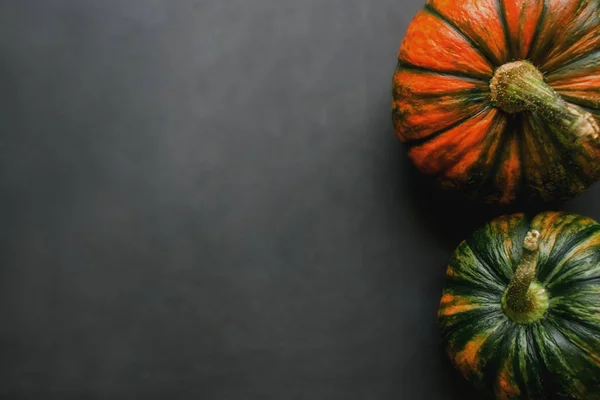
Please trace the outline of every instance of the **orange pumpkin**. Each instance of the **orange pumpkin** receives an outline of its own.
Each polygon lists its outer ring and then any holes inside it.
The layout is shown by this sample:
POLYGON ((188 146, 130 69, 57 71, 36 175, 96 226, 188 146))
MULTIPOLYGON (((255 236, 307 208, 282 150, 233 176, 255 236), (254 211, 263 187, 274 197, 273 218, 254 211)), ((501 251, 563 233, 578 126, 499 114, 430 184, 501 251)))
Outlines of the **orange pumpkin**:
POLYGON ((392 117, 396 134, 407 146, 409 157, 423 173, 433 176, 442 187, 460 192, 470 198, 496 204, 509 204, 520 200, 542 202, 568 199, 580 193, 600 178, 600 0, 429 0, 410 24, 398 54, 398 62, 393 79, 392 117))

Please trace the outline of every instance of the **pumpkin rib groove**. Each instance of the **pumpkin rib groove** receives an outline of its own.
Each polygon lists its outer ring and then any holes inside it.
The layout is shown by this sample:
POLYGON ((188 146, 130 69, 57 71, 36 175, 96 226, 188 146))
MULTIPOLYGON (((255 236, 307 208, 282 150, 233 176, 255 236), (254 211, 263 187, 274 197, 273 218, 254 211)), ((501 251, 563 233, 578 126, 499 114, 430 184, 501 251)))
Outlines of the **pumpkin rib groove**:
MULTIPOLYGON (((480 191, 493 190, 494 184, 494 180, 499 170, 503 152, 510 134, 510 130, 509 126, 510 120, 508 120, 502 132, 499 132, 500 137, 493 154, 491 157, 492 163, 491 161, 490 166, 485 173, 485 175, 481 180, 481 182, 477 188, 474 188, 475 191, 480 191)), ((490 139, 483 153, 488 157, 489 157, 490 148, 494 145, 494 141, 490 139)), ((500 113, 497 119, 503 118, 500 113)))
POLYGON ((496 0, 497 5, 501 23, 505 35, 506 45, 507 43, 508 56, 509 60, 503 60, 506 62, 516 58, 518 50, 513 42, 508 24, 505 3, 504 5, 504 0, 496 0))
POLYGON ((503 315, 500 307, 496 303, 496 306, 487 305, 479 306, 476 308, 459 312, 444 314, 444 308, 439 309, 443 318, 454 319, 454 323, 459 329, 464 326, 464 323, 468 322, 485 325, 491 321, 489 320, 496 320, 503 315), (457 324, 456 320, 460 320, 461 322, 457 324))
MULTIPOLYGON (((548 258, 544 264, 549 264, 559 266, 561 266, 561 268, 555 268, 547 271, 547 275, 543 278, 543 282, 547 287, 551 288, 557 274, 561 273, 562 267, 565 267, 561 263, 569 253, 570 249, 574 248, 580 245, 593 233, 600 231, 600 225, 593 224, 575 233, 570 234, 569 238, 560 243, 555 244, 548 258)), ((575 220, 566 225, 575 225, 581 223, 577 220, 575 220)))
POLYGON ((494 333, 487 329, 503 322, 503 315, 501 310, 491 309, 486 310, 476 309, 462 313, 448 316, 442 313, 440 316, 443 320, 443 327, 442 340, 453 343, 451 346, 453 351, 458 353, 462 351, 472 338, 472 333, 473 329, 465 329, 465 325, 473 325, 477 331, 487 331, 489 334, 486 340, 494 333))
POLYGON ((473 102, 480 103, 484 104, 488 98, 484 89, 472 88, 470 89, 465 89, 457 91, 451 91, 451 90, 443 92, 413 94, 414 96, 425 99, 434 99, 439 97, 448 96, 473 96, 473 102))
POLYGON ((468 324, 484 325, 492 323, 497 323, 499 319, 503 319, 503 314, 500 308, 492 308, 490 307, 474 309, 460 313, 456 313, 449 315, 444 312, 444 308, 440 307, 438 314, 442 324, 442 334, 443 340, 452 340, 454 343, 458 339, 457 336, 464 332, 464 327, 468 324))
POLYGON ((561 318, 561 322, 553 321, 555 328, 563 337, 566 340, 572 345, 572 347, 578 350, 582 359, 588 360, 588 358, 591 352, 585 345, 579 342, 576 337, 582 334, 579 332, 574 332, 570 329, 564 327, 568 324, 564 315, 561 318))
MULTIPOLYGON (((597 114, 600 110, 590 106, 590 100, 579 97, 574 96, 570 94, 567 94, 559 92, 562 98, 569 103, 579 106, 585 110, 593 114, 597 114)), ((586 93, 597 93, 591 90, 586 93)), ((600 108, 600 99, 598 102, 600 108)), ((596 102, 593 99, 592 102, 596 102)))
POLYGON ((575 336, 581 337, 584 339, 594 338, 600 331, 600 327, 596 326, 589 321, 581 319, 581 315, 576 313, 570 313, 572 307, 566 306, 564 307, 565 313, 561 317, 562 319, 566 319, 567 323, 560 325, 564 328, 567 329, 575 334, 575 336))
MULTIPOLYGON (((492 188, 496 188, 496 182, 502 165, 506 160, 504 156, 506 155, 506 159, 510 157, 510 151, 507 147, 507 145, 510 141, 516 135, 515 128, 516 127, 514 118, 507 118, 507 122, 503 133, 502 141, 498 147, 494 159, 488 178, 492 188)), ((519 185, 515 189, 515 195, 519 189, 519 185)), ((518 162, 521 169, 522 167, 522 162, 518 162)), ((520 149, 521 146, 518 140, 517 141, 520 149)), ((523 175, 522 171, 520 175, 523 175)))
POLYGON ((521 114, 516 114, 515 119, 515 126, 517 127, 515 130, 515 134, 518 138, 517 142, 518 146, 518 152, 520 161, 519 165, 520 169, 519 183, 517 187, 517 191, 523 191, 525 196, 528 197, 531 195, 532 191, 527 184, 527 177, 525 165, 524 161, 526 156, 525 151, 524 138, 526 134, 525 130, 524 121, 524 116, 521 114))
MULTIPOLYGON (((507 319, 502 319, 497 322, 497 325, 487 339, 485 345, 483 346, 479 355, 482 362, 481 367, 481 378, 475 386, 485 390, 486 386, 489 394, 497 391, 499 382, 500 375, 505 369, 507 360, 511 357, 509 355, 512 351, 511 341, 514 337, 515 330, 513 324, 507 319)), ((511 379, 513 375, 509 376, 505 376, 505 378, 511 379)))
POLYGON ((565 100, 576 105, 577 105, 594 114, 599 112, 599 110, 591 107, 589 105, 584 99, 566 94, 560 93, 561 97, 565 100))
POLYGON ((575 163, 570 162, 571 158, 569 155, 569 150, 558 138, 554 133, 552 127, 548 123, 544 121, 539 118, 535 118, 537 124, 542 125, 551 143, 553 148, 558 149, 558 153, 560 157, 561 163, 563 165, 569 165, 573 168, 571 170, 573 174, 583 185, 587 185, 590 181, 589 177, 585 173, 581 167, 575 163))
POLYGON ((553 318, 560 318, 562 327, 571 332, 577 337, 592 338, 600 334, 600 330, 588 321, 581 319, 581 316, 571 312, 572 310, 568 307, 563 307, 560 311, 555 308, 551 311, 553 318))
MULTIPOLYGON (((555 89, 562 99, 573 104, 588 108, 590 110, 583 110, 588 111, 593 114, 598 112, 600 109, 600 85, 597 89, 589 88, 584 88, 575 90, 561 89, 555 89)), ((600 82, 600 75, 599 77, 599 84, 600 82)))
POLYGON ((514 329, 515 334, 514 337, 514 351, 512 361, 513 380, 518 388, 521 395, 525 395, 522 393, 522 389, 527 386, 523 378, 521 362, 523 342, 523 329, 517 325, 514 329))
POLYGON ((397 68, 400 68, 409 71, 416 71, 429 74, 453 77, 462 79, 467 81, 471 81, 475 83, 480 83, 489 84, 489 77, 487 76, 483 79, 483 75, 479 75, 462 73, 455 71, 437 71, 415 65, 407 62, 403 60, 398 60, 397 68))
POLYGON ((551 325, 550 329, 556 329, 551 322, 543 321, 531 329, 534 339, 534 343, 539 362, 539 375, 541 380, 551 393, 556 393, 560 390, 554 381, 552 375, 559 375, 561 380, 562 376, 574 374, 572 368, 564 357, 560 350, 560 347, 554 338, 549 332, 548 325, 551 325))
MULTIPOLYGON (((546 74, 548 71, 540 67, 546 64, 546 60, 551 49, 555 47, 558 40, 557 37, 559 28, 551 22, 557 22, 550 19, 554 15, 552 11, 556 12, 556 10, 552 10, 556 2, 555 0, 545 0, 541 18, 538 25, 540 35, 537 37, 533 47, 533 54, 531 54, 530 61, 536 65, 542 74, 546 74)), ((568 4, 571 0, 568 0, 563 2, 568 4)))
MULTIPOLYGON (((518 140, 515 140, 516 136, 516 129, 515 120, 512 116, 503 115, 506 121, 504 130, 501 134, 502 136, 495 155, 491 160, 491 164, 485 183, 480 187, 478 196, 483 196, 487 201, 502 202, 506 196, 511 194, 516 195, 519 190, 519 185, 510 184, 515 181, 509 177, 511 171, 506 169, 507 163, 511 163, 511 157, 514 156, 513 142, 519 146, 518 140)), ((520 155, 517 159, 520 168, 521 164, 520 155)))
MULTIPOLYGON (((562 88, 560 89, 554 89, 563 99, 571 102, 578 101, 583 101, 587 100, 573 95, 569 93, 577 92, 584 93, 588 95, 593 94, 600 93, 600 87, 587 87, 583 88, 579 88, 575 90, 577 91, 562 88), (567 98, 575 100, 573 101, 567 99, 567 98)), ((584 102, 578 105, 584 106, 589 105, 589 103, 584 102)))
POLYGON ((497 335, 493 335, 495 340, 496 346, 492 346, 489 350, 491 354, 488 355, 488 360, 484 367, 484 380, 480 383, 480 387, 487 387, 490 391, 503 393, 507 389, 519 390, 515 388, 514 379, 514 370, 509 364, 510 359, 514 357, 515 346, 514 345, 517 331, 511 322, 505 322, 501 327, 505 329, 497 329, 497 335))
POLYGON ((463 96, 468 97, 473 96, 472 102, 484 104, 488 98, 485 91, 483 89, 475 88, 469 88, 471 89, 452 90, 436 92, 424 93, 411 93, 411 95, 417 98, 422 99, 435 99, 440 97, 455 96, 463 96))
MULTIPOLYGON (((506 252, 506 244, 504 240, 509 239, 514 243, 523 241, 531 223, 527 215, 520 217, 513 227, 511 232, 506 231, 510 225, 508 221, 496 224, 489 224, 488 226, 474 232, 466 241, 471 247, 475 249, 475 253, 479 256, 479 260, 483 259, 486 267, 493 266, 498 270, 496 274, 502 283, 503 289, 508 284, 514 272, 514 264, 512 260, 512 255, 506 252), (486 246, 486 239, 491 235, 498 236, 494 241, 493 252, 490 251, 490 247, 486 246), (506 262, 508 268, 502 268, 498 265, 504 265, 506 262)), ((522 253, 519 246, 512 248, 522 253)), ((517 258, 522 258, 520 253, 517 258)))
POLYGON ((486 290, 479 286, 474 286, 474 283, 472 281, 460 280, 450 278, 446 280, 452 287, 451 293, 469 297, 476 297, 480 299, 484 299, 488 302, 494 302, 498 305, 504 290, 497 288, 488 289, 486 285, 485 288, 486 290))
POLYGON ((435 8, 429 3, 424 6, 424 10, 441 21, 452 29, 460 35, 473 49, 477 51, 492 68, 493 69, 501 64, 501 60, 498 60, 492 52, 487 49, 480 43, 478 43, 472 39, 467 35, 452 21, 435 8))
MULTIPOLYGON (((574 386, 575 382, 568 381, 568 376, 573 376, 576 374, 573 363, 565 356, 565 348, 568 344, 569 349, 574 352, 581 358, 582 355, 579 350, 557 327, 558 323, 552 318, 547 318, 542 321, 542 326, 545 331, 544 342, 546 348, 552 347, 545 356, 554 358, 547 361, 542 358, 548 370, 553 366, 553 375, 560 380, 560 384, 564 387, 574 386), (556 367, 560 367, 563 371, 556 371, 556 367), (558 373, 562 372, 563 376, 558 373)), ((575 388, 576 394, 581 388, 575 388)), ((551 378, 549 383, 554 383, 551 378)), ((553 388, 555 392, 558 388, 553 388)), ((572 354, 569 358, 573 359, 572 354)), ((575 379, 576 383, 579 381, 575 379)), ((577 399, 572 397, 570 399, 577 399)))
MULTIPOLYGON (((484 172, 477 184, 473 182, 469 183, 471 189, 475 192, 483 193, 484 196, 491 195, 494 189, 494 179, 498 172, 502 157, 503 152, 511 132, 508 126, 510 119, 504 124, 504 128, 498 132, 493 133, 498 139, 487 137, 485 147, 481 154, 482 159, 487 160, 492 160, 488 163, 482 162, 475 163, 469 167, 469 171, 479 170, 484 172), (493 154, 489 153, 493 147, 493 154)), ((447 168, 434 175, 433 179, 442 182, 446 179, 447 168)), ((496 115, 494 125, 501 123, 506 117, 500 112, 496 115)), ((455 190, 461 190, 459 184, 455 190)), ((489 132, 492 132, 491 127, 489 132)))
POLYGON ((545 356, 544 351, 544 343, 540 341, 540 333, 543 327, 543 322, 533 324, 530 331, 531 335, 531 345, 535 352, 536 358, 540 361, 538 365, 539 365, 540 372, 539 376, 544 380, 543 377, 548 371, 548 361, 545 356))
MULTIPOLYGON (((540 276, 542 282, 549 287, 551 287, 554 281, 555 275, 560 274, 562 269, 565 266, 560 262, 566 259, 572 249, 583 244, 589 236, 594 234, 600 231, 600 225, 593 224, 577 232, 573 233, 568 233, 568 238, 563 240, 559 243, 558 241, 556 242, 543 266, 540 266, 539 271, 545 273, 540 276), (551 269, 544 268, 547 265, 554 265, 555 267, 551 269)), ((557 235, 565 235, 568 225, 578 225, 582 222, 578 220, 573 220, 566 224, 557 235)))
MULTIPOLYGON (((448 75, 443 75, 469 84, 478 85, 478 86, 466 88, 450 88, 445 91, 438 91, 422 92, 409 90, 410 95, 415 96, 419 98, 428 99, 447 96, 472 96, 474 97, 473 101, 484 103, 485 101, 489 101, 489 87, 485 86, 484 82, 478 80, 452 76, 448 75)), ((403 73, 412 74, 415 78, 419 75, 433 75, 435 72, 430 73, 414 69, 406 68, 400 65, 399 64, 395 70, 394 77, 403 73)), ((392 88, 394 92, 394 96, 399 97, 403 84, 394 82, 392 88)))
POLYGON ((590 276, 584 271, 577 271, 564 280, 560 280, 551 286, 547 284, 547 288, 552 294, 554 298, 569 298, 575 296, 579 296, 596 297, 600 300, 600 293, 589 294, 582 292, 587 288, 596 286, 600 286, 600 277, 597 273, 596 276, 590 276))
MULTIPOLYGON (((575 294, 578 296, 582 296, 586 294, 581 291, 588 287, 598 285, 600 282, 600 276, 597 272, 594 276, 594 272, 591 273, 585 269, 587 265, 582 267, 581 265, 575 265, 570 268, 579 269, 571 273, 565 272, 564 274, 568 276, 555 282, 551 285, 546 286, 548 290, 550 290, 555 297, 565 297, 574 296, 573 291, 575 287, 579 291, 575 294)), ((597 296, 600 300, 600 292, 591 297, 597 296)), ((569 266, 564 268, 568 270, 569 266)))
POLYGON ((540 32, 545 21, 548 11, 548 0, 544 0, 542 10, 538 19, 533 37, 525 59, 530 59, 534 50, 536 50, 538 43, 540 32))
POLYGON ((425 144, 427 142, 453 129, 474 118, 479 116, 484 113, 489 111, 492 108, 488 105, 482 105, 481 110, 458 121, 444 128, 434 132, 426 136, 417 139, 413 139, 405 141, 405 145, 408 149, 425 144))
POLYGON ((543 362, 540 362, 541 359, 540 354, 536 345, 535 334, 534 329, 537 324, 533 325, 530 325, 526 327, 525 331, 527 346, 525 350, 527 358, 526 366, 525 370, 527 374, 527 391, 532 398, 539 398, 541 393, 543 392, 543 384, 540 378, 540 371, 543 366, 543 362), (535 359, 535 363, 531 361, 535 359))
POLYGON ((476 273, 469 276, 468 269, 461 268, 461 264, 464 264, 466 260, 452 260, 451 264, 462 277, 472 285, 485 287, 489 290, 498 290, 500 294, 506 284, 498 273, 490 272, 490 269, 489 260, 482 259, 477 247, 473 240, 463 242, 462 247, 464 248, 463 252, 471 256, 469 261, 472 263, 477 263, 480 268, 475 270, 476 273))
POLYGON ((582 54, 569 60, 564 63, 557 66, 553 69, 549 69, 544 71, 542 71, 544 76, 550 76, 555 74, 560 73, 564 70, 567 70, 572 67, 572 65, 577 63, 587 58, 590 58, 594 56, 598 53, 600 53, 600 47, 587 53, 582 54))
MULTIPOLYGON (((553 328, 551 336, 555 343, 560 343, 560 348, 565 348, 567 343, 569 350, 569 358, 574 358, 574 352, 577 356, 576 358, 585 360, 586 356, 585 352, 575 343, 573 341, 563 329, 561 329, 559 321, 551 320, 551 324, 553 328)), ((570 369, 574 369, 572 363, 568 363, 570 369)), ((564 360, 564 354, 561 354, 561 356, 564 360)))
POLYGON ((530 127, 530 131, 525 133, 526 137, 523 138, 523 146, 527 148, 527 154, 529 154, 529 158, 523 158, 525 167, 531 171, 527 176, 527 186, 531 188, 537 195, 543 198, 544 186, 547 181, 556 182, 549 179, 544 180, 544 172, 556 165, 554 161, 555 153, 551 147, 546 144, 550 135, 540 130, 534 129, 538 126, 538 121, 535 117, 535 114, 530 114, 527 119, 529 123, 525 125, 530 127), (528 159, 530 164, 527 164, 528 159))
MULTIPOLYGON (((600 276, 593 276, 591 277, 586 277, 578 278, 574 277, 569 279, 568 284, 571 285, 585 286, 589 285, 593 285, 597 284, 600 285, 600 276)), ((558 293, 557 296, 564 292, 564 288, 562 291, 560 285, 552 287, 552 293, 558 293)))
POLYGON ((557 80, 556 76, 562 75, 567 72, 572 68, 574 64, 578 63, 588 58, 592 59, 600 54, 600 48, 592 51, 588 53, 580 55, 580 56, 569 61, 561 65, 555 69, 547 72, 546 76, 550 86, 552 86, 552 82, 557 80))
MULTIPOLYGON (((539 281, 545 285, 549 289, 555 292, 561 293, 561 286, 570 282, 570 278, 565 281, 556 281, 556 275, 562 275, 564 268, 568 268, 572 260, 569 260, 569 256, 566 252, 565 254, 561 254, 562 259, 557 257, 557 259, 548 258, 541 267, 539 271, 538 277, 539 281), (552 268, 544 268, 548 265, 552 265, 553 262, 555 266, 552 268), (562 261, 566 257, 568 258, 564 261, 562 261)), ((581 241, 575 245, 581 245, 585 242, 581 241)))
POLYGON ((592 3, 587 0, 580 0, 576 11, 567 25, 567 30, 556 34, 561 36, 558 42, 549 44, 550 47, 555 47, 566 44, 565 42, 560 40, 565 36, 569 38, 568 45, 563 47, 559 53, 550 54, 539 67, 548 72, 555 70, 565 65, 590 53, 593 49, 584 52, 579 56, 569 60, 568 56, 564 59, 566 54, 570 53, 574 46, 578 44, 592 31, 597 28, 597 26, 590 29, 575 29, 573 33, 572 25, 573 23, 579 28, 578 20, 586 11, 590 11, 590 14, 594 12, 598 12, 598 9, 591 5, 592 3), (559 64, 553 67, 552 64, 559 64))
MULTIPOLYGON (((500 274, 494 267, 490 260, 487 260, 481 257, 480 251, 474 249, 478 249, 478 246, 474 248, 473 241, 467 241, 467 247, 469 247, 475 259, 480 264, 482 271, 485 271, 485 275, 481 272, 481 276, 487 280, 486 284, 489 285, 494 284, 495 288, 499 289, 500 293, 504 293, 502 288, 506 285, 505 277, 500 274)), ((491 285, 489 289, 491 291, 491 285)))
MULTIPOLYGON (((481 155, 489 153, 490 148, 494 146, 494 136, 502 135, 504 134, 505 129, 500 130, 502 131, 496 132, 495 130, 498 124, 502 124, 503 118, 499 112, 497 112, 492 121, 489 129, 488 134, 482 141, 482 144, 486 142, 484 149, 481 153, 481 155)), ((467 154, 463 154, 461 157, 456 160, 454 164, 449 165, 442 169, 436 174, 432 175, 434 179, 443 181, 448 175, 449 171, 450 171, 462 162, 467 154)), ((474 163, 467 167, 468 170, 472 170, 478 167, 477 163, 474 163)), ((479 186, 483 185, 484 180, 482 180, 479 186)), ((504 139, 501 136, 500 139, 504 139)), ((472 187, 475 189, 475 186, 472 187)), ((497 148, 500 146, 496 146, 497 148)))

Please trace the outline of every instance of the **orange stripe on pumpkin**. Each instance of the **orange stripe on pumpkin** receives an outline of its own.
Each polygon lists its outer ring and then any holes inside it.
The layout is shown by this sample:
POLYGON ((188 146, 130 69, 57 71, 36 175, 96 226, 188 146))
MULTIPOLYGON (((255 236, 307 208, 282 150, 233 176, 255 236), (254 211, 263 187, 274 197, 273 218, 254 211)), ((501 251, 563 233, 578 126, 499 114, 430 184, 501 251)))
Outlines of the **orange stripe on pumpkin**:
POLYGON ((447 304, 452 302, 455 301, 456 297, 453 295, 449 293, 444 293, 441 299, 441 304, 447 304))
POLYGON ((469 341, 461 351, 457 352, 454 358, 454 362, 463 375, 467 376, 473 373, 480 374, 480 360, 479 353, 482 347, 488 338, 490 333, 483 333, 475 336, 469 341))
POLYGON ((513 373, 511 366, 510 361, 506 361, 503 367, 498 374, 496 396, 497 394, 497 399, 508 400, 519 398, 521 393, 518 387, 514 382, 513 373))
POLYGON ((560 79, 558 77, 548 81, 550 85, 555 89, 569 91, 575 90, 586 91, 595 91, 600 92, 600 64, 593 70, 589 69, 585 71, 584 70, 580 76, 567 77, 560 79))
POLYGON ((570 92, 575 93, 576 97, 583 96, 589 96, 598 95, 600 92, 600 70, 598 75, 581 76, 576 78, 565 79, 552 83, 551 85, 556 91, 569 93, 570 92))
POLYGON ((444 174, 445 178, 456 179, 467 179, 472 178, 469 173, 470 168, 474 166, 476 163, 480 162, 489 169, 497 152, 505 125, 506 120, 502 118, 488 133, 486 140, 491 140, 490 147, 486 150, 484 145, 473 147, 452 167, 444 174), (485 155, 483 154, 485 150, 485 155))
POLYGON ((504 6, 506 14, 506 19, 511 41, 514 44, 517 51, 517 58, 525 58, 529 52, 538 22, 543 9, 544 2, 539 0, 504 0, 504 6))
POLYGON ((474 304, 460 304, 456 305, 452 305, 445 307, 441 309, 439 315, 445 317, 450 317, 455 315, 459 313, 470 311, 479 307, 480 306, 478 306, 474 304))
POLYGON ((427 4, 431 6, 442 15, 456 25, 460 30, 464 34, 475 43, 488 48, 499 62, 504 64, 508 59, 508 55, 506 37, 501 21, 497 0, 429 0, 427 4))
POLYGON ((531 226, 540 232, 540 247, 545 249, 549 253, 551 252, 555 244, 557 237, 561 232, 563 227, 565 226, 565 222, 569 222, 573 219, 563 220, 559 223, 556 222, 565 215, 563 212, 557 211, 550 211, 535 217, 531 223, 531 226))
POLYGON ((459 92, 476 89, 483 91, 490 90, 486 83, 465 79, 455 76, 450 76, 404 69, 399 68, 395 71, 393 79, 395 94, 397 96, 406 96, 433 95, 441 93, 445 94, 459 92))
POLYGON ((571 78, 558 81, 552 83, 551 86, 558 91, 563 91, 570 92, 568 91, 592 92, 588 95, 593 95, 595 91, 596 94, 600 92, 600 70, 597 75, 589 75, 571 78))
POLYGON ((405 96, 393 101, 393 106, 397 111, 399 116, 393 119, 396 132, 399 138, 404 141, 420 139, 428 136, 435 132, 443 130, 450 126, 475 114, 482 109, 483 104, 471 101, 469 96, 461 95, 444 95, 434 99, 415 96, 405 96))
POLYGON ((556 234, 555 230, 560 229, 560 223, 558 226, 555 221, 560 217, 565 216, 565 213, 561 211, 548 211, 543 213, 536 216, 532 221, 531 225, 540 232, 542 240, 553 233, 556 234))
POLYGON ((427 11, 421 10, 410 23, 398 54, 399 60, 412 65, 439 72, 454 72, 462 74, 472 74, 476 76, 488 78, 492 73, 492 68, 485 59, 468 42, 463 36, 448 25, 427 11))
POLYGON ((419 169, 428 174, 436 174, 446 170, 452 167, 464 157, 468 153, 476 150, 475 148, 482 145, 487 136, 496 122, 497 111, 493 109, 481 113, 421 145, 413 147, 409 151, 409 155, 419 169))
POLYGON ((503 243, 504 244, 504 248, 506 252, 507 259, 510 260, 511 260, 512 249, 513 247, 513 243, 511 238, 506 238, 503 243))
POLYGON ((490 223, 492 227, 492 232, 502 238, 503 238, 503 243, 506 254, 507 260, 511 260, 511 258, 513 247, 513 242, 511 236, 514 230, 519 224, 524 217, 524 213, 520 212, 507 215, 497 218, 490 223))
POLYGON ((393 83, 393 106, 396 111, 394 122, 397 135, 402 140, 411 140, 418 139, 445 128, 465 118, 481 109, 484 97, 483 93, 489 90, 485 83, 461 78, 398 68, 394 74, 393 83), (480 103, 476 101, 477 91, 482 93, 480 103))
POLYGON ((446 293, 442 297, 440 304, 439 316, 446 317, 450 317, 456 314, 469 311, 480 307, 480 305, 473 302, 466 298, 446 293))
POLYGON ((518 187, 521 182, 521 175, 522 173, 519 144, 519 138, 514 134, 507 145, 505 152, 506 152, 500 165, 499 171, 496 177, 496 184, 501 191, 502 195, 499 201, 500 204, 507 204, 516 198, 516 194, 518 187))
POLYGON ((456 272, 453 267, 449 266, 448 266, 446 270, 446 276, 449 277, 453 277, 457 276, 456 272))
POLYGON ((508 219, 502 218, 494 222, 493 220, 493 223, 495 230, 500 233, 501 237, 508 233, 509 227, 508 219))
POLYGON ((497 120, 498 122, 487 134, 486 141, 490 140, 491 142, 488 149, 484 145, 472 147, 455 165, 448 169, 444 175, 446 178, 457 179, 467 179, 471 178, 469 172, 470 168, 480 161, 489 169, 497 152, 501 137, 505 127, 506 119, 502 118, 497 120), (485 155, 483 154, 485 150, 485 155))

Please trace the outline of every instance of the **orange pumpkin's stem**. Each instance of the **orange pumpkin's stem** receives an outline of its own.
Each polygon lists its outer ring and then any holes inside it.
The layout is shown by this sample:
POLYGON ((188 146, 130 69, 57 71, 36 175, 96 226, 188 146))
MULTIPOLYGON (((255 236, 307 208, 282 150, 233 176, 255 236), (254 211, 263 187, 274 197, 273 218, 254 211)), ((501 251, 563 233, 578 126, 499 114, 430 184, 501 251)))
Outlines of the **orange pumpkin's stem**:
POLYGON ((545 82, 542 74, 534 65, 527 61, 522 60, 505 64, 496 70, 490 84, 491 97, 494 104, 499 108, 509 113, 513 113, 525 111, 535 112, 542 116, 549 122, 564 131, 572 133, 575 140, 598 140, 600 135, 600 127, 591 114, 579 106, 568 103, 545 82))
POLYGON ((540 319, 544 314, 548 306, 548 296, 544 288, 538 283, 533 281, 536 275, 536 271, 539 252, 539 241, 540 233, 536 230, 531 230, 527 234, 523 244, 523 252, 521 262, 517 269, 508 286, 502 299, 502 304, 505 314, 516 323, 525 324, 534 322, 540 319))

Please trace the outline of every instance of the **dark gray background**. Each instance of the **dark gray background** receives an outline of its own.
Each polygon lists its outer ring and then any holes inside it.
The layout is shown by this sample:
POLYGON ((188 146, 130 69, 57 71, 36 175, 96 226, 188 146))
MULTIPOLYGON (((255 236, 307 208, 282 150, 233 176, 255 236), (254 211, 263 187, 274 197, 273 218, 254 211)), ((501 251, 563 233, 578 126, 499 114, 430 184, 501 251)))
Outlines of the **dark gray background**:
MULTIPOLYGON (((435 316, 446 262, 451 250, 470 230, 499 210, 477 209, 433 191, 427 181, 414 172, 393 133, 390 118, 391 78, 399 45, 408 23, 425 0, 4 0, 0 2, 0 258, 0 393, 3 399, 200 399, 204 400, 289 399, 465 399, 469 391, 457 380, 441 352, 435 316)), ((600 219, 600 186, 563 207, 600 219)))

